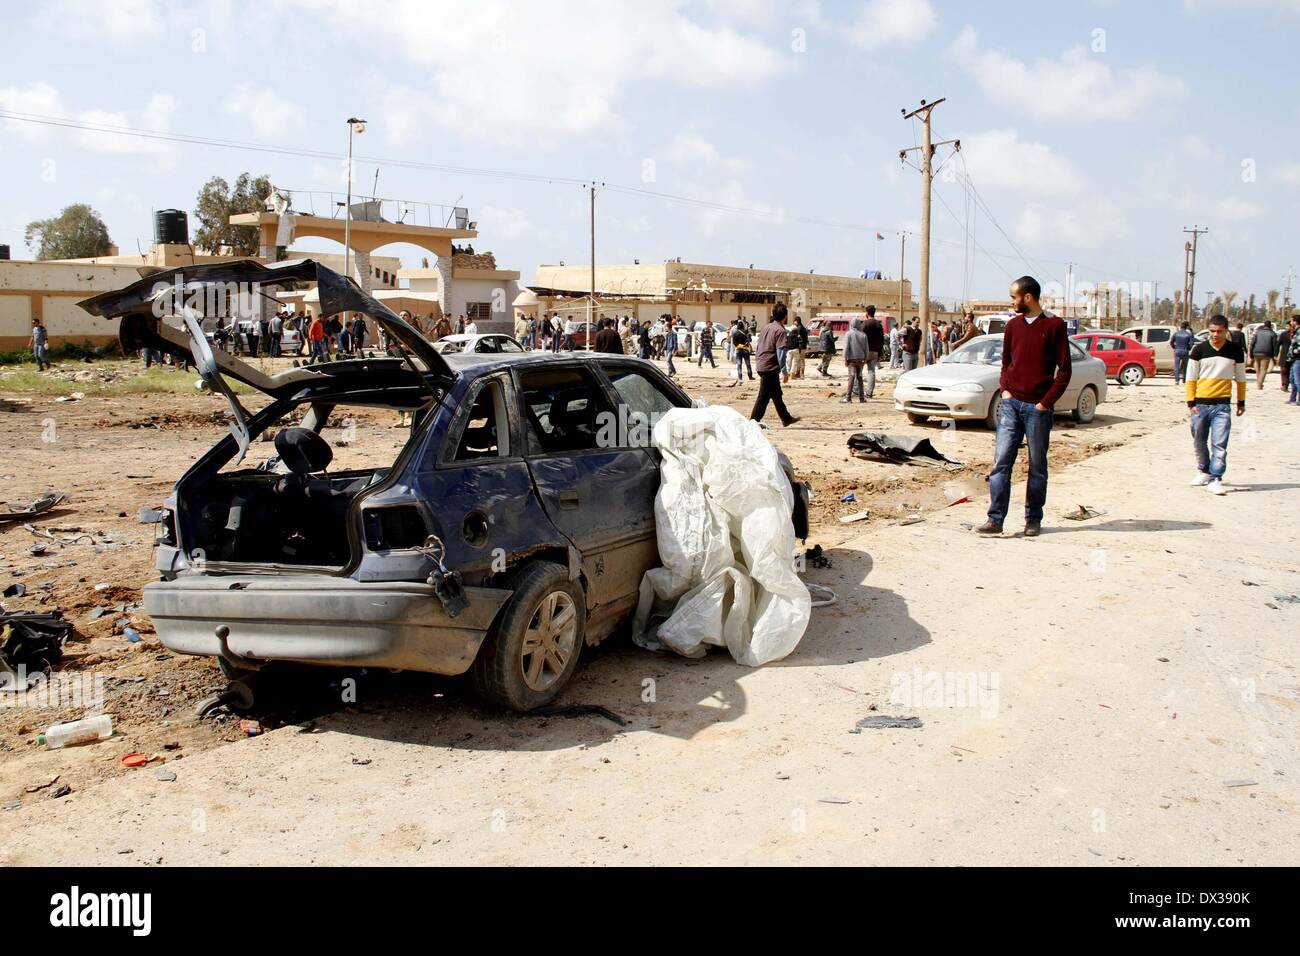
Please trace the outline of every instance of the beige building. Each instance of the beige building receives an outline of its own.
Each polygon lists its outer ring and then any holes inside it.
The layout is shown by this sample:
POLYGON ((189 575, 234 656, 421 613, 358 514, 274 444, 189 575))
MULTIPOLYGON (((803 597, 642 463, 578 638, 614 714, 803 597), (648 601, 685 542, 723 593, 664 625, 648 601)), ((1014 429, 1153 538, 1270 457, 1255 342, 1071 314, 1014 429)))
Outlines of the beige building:
MULTIPOLYGON (((595 266, 597 312, 602 315, 652 320, 667 312, 692 325, 700 321, 728 323, 738 317, 766 322, 775 303, 785 303, 792 316, 802 316, 806 323, 822 312, 855 311, 874 304, 882 312, 898 313, 900 299, 911 314, 911 282, 679 262, 595 266)), ((530 287, 536 298, 536 305, 526 296, 516 305, 516 311, 528 315, 551 312, 581 317, 587 311, 591 280, 591 266, 538 265, 536 280, 530 287)))

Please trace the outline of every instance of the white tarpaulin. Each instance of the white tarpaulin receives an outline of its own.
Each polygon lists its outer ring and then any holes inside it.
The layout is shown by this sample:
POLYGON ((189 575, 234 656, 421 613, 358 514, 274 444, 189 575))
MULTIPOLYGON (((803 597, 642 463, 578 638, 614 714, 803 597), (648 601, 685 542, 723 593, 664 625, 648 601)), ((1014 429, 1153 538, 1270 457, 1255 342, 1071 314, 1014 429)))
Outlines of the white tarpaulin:
POLYGON ((661 481, 655 504, 658 548, 663 566, 645 573, 632 629, 635 642, 650 649, 668 648, 689 657, 703 656, 707 645, 726 646, 737 662, 754 667, 787 656, 801 640, 810 617, 810 594, 794 569, 795 537, 791 516, 794 497, 775 450, 757 425, 727 406, 669 410, 653 428, 652 441, 662 454, 661 481))

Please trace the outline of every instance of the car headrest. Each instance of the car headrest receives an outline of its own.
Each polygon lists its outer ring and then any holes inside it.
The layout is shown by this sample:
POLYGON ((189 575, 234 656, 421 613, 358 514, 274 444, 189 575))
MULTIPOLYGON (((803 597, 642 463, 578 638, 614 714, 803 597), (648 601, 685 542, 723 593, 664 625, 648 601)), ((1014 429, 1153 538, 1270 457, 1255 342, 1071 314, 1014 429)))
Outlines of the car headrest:
POLYGON ((595 407, 585 389, 573 389, 556 395, 552 402, 548 417, 552 427, 559 427, 567 431, 585 426, 594 429, 595 417, 595 407))
POLYGON ((279 430, 274 440, 275 447, 282 463, 291 473, 302 474, 315 472, 325 469, 332 460, 332 450, 327 442, 317 433, 302 427, 292 427, 279 430))

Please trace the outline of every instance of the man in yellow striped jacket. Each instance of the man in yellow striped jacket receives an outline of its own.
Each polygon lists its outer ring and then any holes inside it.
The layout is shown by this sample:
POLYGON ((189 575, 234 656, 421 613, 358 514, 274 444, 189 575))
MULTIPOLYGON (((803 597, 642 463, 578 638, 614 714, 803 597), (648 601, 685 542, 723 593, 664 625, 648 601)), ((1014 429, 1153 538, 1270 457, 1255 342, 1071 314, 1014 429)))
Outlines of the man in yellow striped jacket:
POLYGON ((1191 417, 1191 428, 1198 469, 1197 477, 1189 484, 1196 486, 1206 486, 1211 493, 1219 495, 1227 494, 1221 480, 1226 470, 1227 451, 1231 427, 1231 402, 1234 383, 1236 391, 1236 415, 1244 414, 1246 393, 1245 356, 1243 348, 1229 338, 1227 319, 1222 315, 1214 315, 1209 321, 1208 340, 1197 343, 1190 352, 1186 381, 1186 398, 1191 417))

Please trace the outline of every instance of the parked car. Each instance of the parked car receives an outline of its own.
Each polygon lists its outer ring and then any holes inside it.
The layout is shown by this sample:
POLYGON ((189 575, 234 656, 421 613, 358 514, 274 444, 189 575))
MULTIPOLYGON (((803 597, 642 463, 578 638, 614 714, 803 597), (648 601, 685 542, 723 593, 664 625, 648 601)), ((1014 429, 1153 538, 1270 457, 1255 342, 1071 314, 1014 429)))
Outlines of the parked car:
MULTIPOLYGON (((1001 395, 999 387, 1002 357, 1003 335, 999 333, 974 338, 935 364, 902 373, 897 379, 894 391, 895 409, 904 412, 913 424, 921 424, 933 417, 942 418, 982 420, 990 430, 996 427, 1001 395)), ((1104 362, 1085 353, 1076 343, 1070 342, 1072 364, 1070 384, 1056 406, 1057 414, 1070 413, 1077 422, 1086 423, 1093 420, 1097 406, 1106 400, 1107 386, 1104 362)))
MULTIPOLYGON (((148 347, 191 356, 210 389, 228 400, 232 431, 184 471, 166 502, 154 559, 162 579, 144 588, 144 604, 164 645, 177 653, 216 656, 226 676, 238 677, 274 661, 406 669, 450 675, 468 673, 486 700, 525 711, 553 701, 573 675, 582 648, 606 638, 634 610, 644 572, 658 563, 654 502, 660 484, 659 452, 637 438, 657 416, 692 400, 654 365, 628 356, 576 352, 440 353, 414 328, 342 276, 309 260, 270 265, 245 260, 183 267, 186 284, 248 282, 271 288, 291 281, 316 282, 325 312, 363 311, 384 328, 397 355, 297 367, 270 376, 229 354, 210 349, 194 316, 186 315, 184 332, 155 317, 157 292, 179 268, 81 302, 88 313, 116 320, 126 350, 148 347), (332 471, 328 424, 357 407, 410 413, 410 432, 397 457, 332 471), (274 455, 255 465, 241 465, 256 436, 274 434, 274 455), (247 412, 230 387, 230 378, 270 399, 256 413, 247 412)), ((792 520, 798 537, 807 537, 807 491, 780 457, 795 494, 792 520)))
POLYGON ((1094 333, 1090 332, 1071 336, 1090 355, 1103 361, 1107 376, 1114 378, 1122 384, 1132 386, 1140 385, 1146 377, 1154 377, 1156 373, 1155 356, 1154 351, 1131 338, 1113 333, 1094 333))
POLYGON ((462 333, 444 336, 432 344, 434 349, 443 354, 475 353, 490 354, 512 353, 524 351, 522 345, 512 337, 503 333, 488 333, 480 334, 462 333))
MULTIPOLYGON (((824 314, 809 321, 807 325, 809 341, 805 354, 809 357, 819 357, 822 353, 820 335, 827 326, 831 328, 835 337, 837 352, 842 346, 842 341, 854 320, 865 320, 867 314, 864 312, 824 314)), ((886 353, 888 348, 887 341, 889 332, 898 324, 896 318, 891 314, 878 311, 875 317, 881 322, 886 338, 886 353)))
POLYGON ((1172 373, 1174 364, 1174 356, 1171 342, 1173 334, 1178 330, 1175 325, 1145 325, 1143 326, 1133 326, 1122 330, 1119 334, 1133 339, 1153 350, 1155 354, 1156 367, 1158 372, 1172 373))

